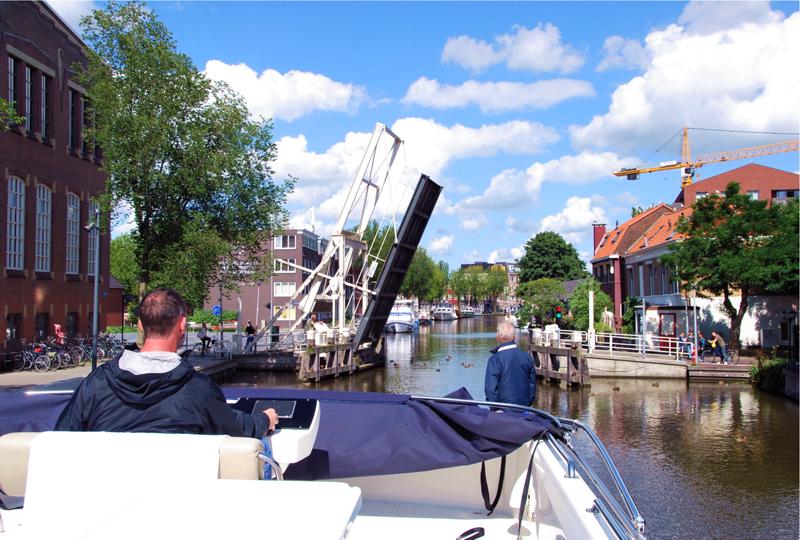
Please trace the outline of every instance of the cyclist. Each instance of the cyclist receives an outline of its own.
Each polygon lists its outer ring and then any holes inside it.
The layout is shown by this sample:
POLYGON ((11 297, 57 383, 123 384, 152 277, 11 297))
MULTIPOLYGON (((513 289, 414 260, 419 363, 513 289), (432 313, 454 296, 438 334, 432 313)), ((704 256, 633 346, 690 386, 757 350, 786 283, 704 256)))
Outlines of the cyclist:
POLYGON ((729 364, 726 358, 727 358, 726 342, 724 340, 721 335, 714 331, 712 331, 712 337, 709 341, 713 350, 714 356, 719 356, 721 364, 729 364))
POLYGON ((205 354, 206 351, 210 344, 212 340, 210 336, 208 330, 207 325, 204 321, 197 333, 197 337, 201 340, 202 346, 201 354, 205 354))

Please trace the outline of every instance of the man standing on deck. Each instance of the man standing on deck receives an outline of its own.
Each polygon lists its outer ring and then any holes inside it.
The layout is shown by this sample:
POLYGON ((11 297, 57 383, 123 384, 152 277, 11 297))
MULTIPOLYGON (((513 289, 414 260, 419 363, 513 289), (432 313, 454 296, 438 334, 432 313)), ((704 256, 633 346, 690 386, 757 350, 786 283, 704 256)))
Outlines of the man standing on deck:
POLYGON ((278 419, 274 409, 251 415, 233 409, 227 404, 221 388, 206 375, 197 372, 180 357, 176 352, 184 337, 186 326, 186 306, 180 295, 174 289, 160 288, 152 291, 144 297, 138 309, 140 330, 144 335, 144 343, 139 352, 126 350, 118 357, 96 369, 84 379, 59 417, 55 429, 62 431, 92 431, 221 434, 259 438, 275 429, 278 419))
POLYGON ((530 354, 517 348, 515 341, 515 330, 513 324, 506 322, 502 322, 497 326, 496 339, 499 345, 491 350, 492 354, 487 363, 485 379, 485 392, 487 401, 509 403, 526 406, 530 406, 534 401, 536 389, 536 375, 535 368, 530 354))

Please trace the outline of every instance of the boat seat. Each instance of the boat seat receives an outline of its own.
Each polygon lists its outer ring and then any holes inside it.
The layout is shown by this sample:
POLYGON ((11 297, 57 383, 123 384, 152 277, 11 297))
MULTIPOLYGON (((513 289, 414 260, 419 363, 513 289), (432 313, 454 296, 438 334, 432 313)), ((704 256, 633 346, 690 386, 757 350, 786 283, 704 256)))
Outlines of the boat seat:
MULTIPOLYGON (((5 494, 13 496, 24 496, 27 479, 29 456, 32 442, 40 434, 35 432, 19 432, 6 434, 0 438, 0 488, 5 494)), ((219 448, 219 463, 218 478, 236 480, 257 480, 263 476, 263 465, 257 456, 263 449, 262 443, 257 439, 241 437, 224 437, 219 448)), ((61 459, 56 453, 55 459, 61 459)), ((67 460, 64 466, 68 466, 67 460)))

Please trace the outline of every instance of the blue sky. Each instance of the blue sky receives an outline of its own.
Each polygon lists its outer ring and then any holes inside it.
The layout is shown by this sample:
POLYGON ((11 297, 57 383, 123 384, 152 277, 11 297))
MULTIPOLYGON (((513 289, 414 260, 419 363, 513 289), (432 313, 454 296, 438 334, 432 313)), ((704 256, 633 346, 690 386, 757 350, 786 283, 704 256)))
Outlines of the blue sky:
MULTIPOLYGON (((797 132, 800 115, 800 19, 796 3, 563 2, 489 3, 365 3, 159 2, 150 4, 174 34, 179 48, 212 78, 224 80, 244 95, 253 113, 274 118, 274 136, 278 146, 277 176, 293 175, 299 179, 290 203, 293 226, 310 226, 312 206, 317 231, 330 231, 375 122, 389 125, 407 142, 398 167, 409 178, 423 171, 444 185, 443 197, 421 243, 435 258, 447 260, 452 266, 476 260, 514 260, 526 240, 542 230, 555 230, 571 241, 586 260, 591 256, 591 222, 615 223, 629 218, 631 206, 674 201, 679 185, 678 172, 654 173, 632 183, 609 174, 621 166, 675 159, 680 155, 679 136, 654 155, 683 125, 734 130, 797 132)), ((791 136, 692 132, 692 152, 700 153, 774 142, 791 136)), ((797 153, 760 157, 755 162, 797 172, 797 153)), ((69 22, 99 3, 52 2, 69 22)), ((742 161, 700 169, 703 178, 746 163, 742 161)))

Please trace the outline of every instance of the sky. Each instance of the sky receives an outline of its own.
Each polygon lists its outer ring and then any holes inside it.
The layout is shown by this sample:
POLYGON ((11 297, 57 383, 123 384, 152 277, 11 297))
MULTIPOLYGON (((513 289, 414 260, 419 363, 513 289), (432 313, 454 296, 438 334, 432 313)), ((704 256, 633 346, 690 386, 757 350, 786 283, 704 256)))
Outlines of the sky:
MULTIPOLYGON (((435 259, 446 260, 452 268, 471 261, 512 261, 522 255, 525 242, 541 231, 555 231, 574 244, 584 261, 592 255, 592 223, 616 224, 630 218, 631 207, 673 202, 681 186, 678 170, 648 174, 633 182, 612 176, 613 169, 680 159, 680 130, 684 126, 730 131, 690 131, 693 155, 797 138, 800 112, 800 16, 797 2, 482 2, 402 3, 155 2, 149 4, 174 35, 178 48, 212 79, 225 81, 244 97, 254 117, 273 118, 278 153, 274 177, 298 179, 289 200, 290 226, 312 228, 324 235, 331 233, 376 122, 388 125, 404 142, 390 177, 403 195, 422 172, 445 188, 421 243, 435 259), (740 131, 786 133, 795 135, 744 133, 740 131)), ((104 4, 100 2, 49 1, 77 29, 79 16, 104 4)), ((753 162, 794 172, 799 170, 797 153, 758 157, 753 162)), ((748 163, 741 161, 699 168, 702 179, 748 163)), ((405 200, 398 196, 384 197, 378 209, 387 215, 405 200)))

